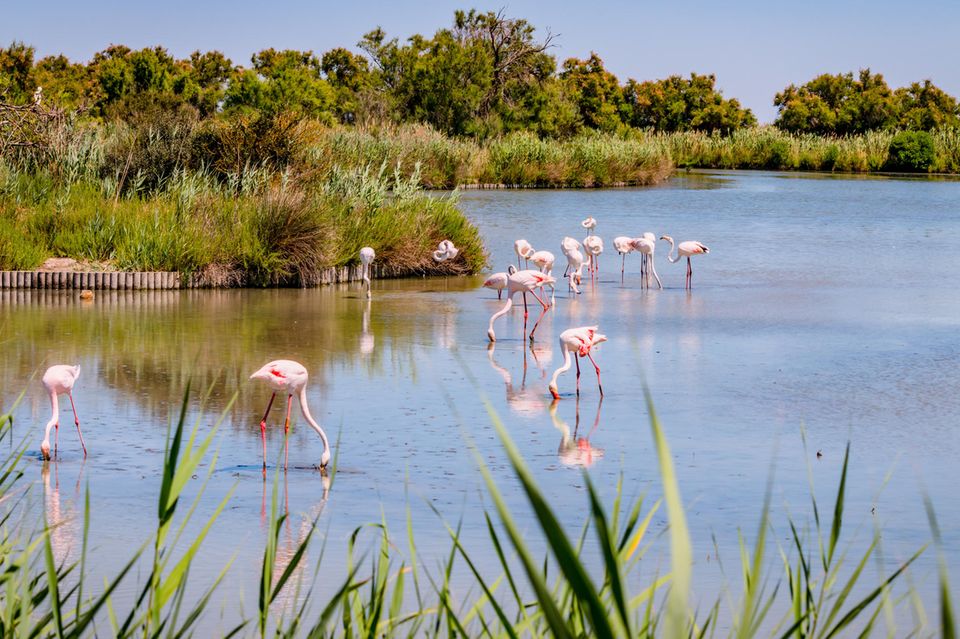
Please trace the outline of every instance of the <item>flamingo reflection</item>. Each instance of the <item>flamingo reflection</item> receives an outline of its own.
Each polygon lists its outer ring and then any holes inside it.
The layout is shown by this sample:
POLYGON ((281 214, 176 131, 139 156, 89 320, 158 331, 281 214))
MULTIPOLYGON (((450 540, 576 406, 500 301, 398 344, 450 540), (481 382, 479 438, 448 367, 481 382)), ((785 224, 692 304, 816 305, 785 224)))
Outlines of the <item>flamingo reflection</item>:
POLYGON ((375 338, 374 334, 370 332, 369 327, 371 307, 371 301, 368 297, 362 315, 362 330, 360 338, 360 353, 367 356, 373 352, 375 344, 375 338))
MULTIPOLYGON (((59 472, 57 464, 46 461, 42 464, 41 473, 44 491, 44 510, 47 524, 50 531, 50 540, 56 566, 65 566, 70 557, 77 532, 77 527, 75 518, 69 510, 65 510, 62 506, 59 484, 59 472), (53 468, 53 484, 51 487, 51 464, 53 468)), ((78 475, 77 483, 75 489, 79 498, 80 475, 78 475)))
POLYGON ((571 437, 569 425, 560 418, 557 412, 559 400, 555 399, 551 403, 549 411, 554 425, 561 433, 561 441, 558 448, 558 459, 562 465, 570 467, 583 467, 588 468, 604 457, 605 451, 601 448, 595 447, 588 441, 598 428, 603 398, 599 401, 595 418, 592 428, 585 437, 577 437, 580 422, 579 397, 577 397, 575 405, 575 426, 571 437))
MULTIPOLYGON (((529 389, 526 384, 528 368, 527 351, 525 347, 523 353, 523 371, 519 387, 515 387, 512 380, 512 376, 509 370, 498 364, 494 357, 495 345, 491 342, 488 346, 488 359, 493 369, 500 374, 504 381, 506 393, 507 405, 512 411, 523 414, 538 414, 543 410, 545 403, 542 393, 538 392, 539 382, 529 389)), ((546 373, 540 364, 537 353, 531 345, 530 350, 537 367, 541 374, 541 378, 545 378, 546 373)), ((549 351, 541 350, 541 354, 549 355, 549 351)))
MULTIPOLYGON (((283 476, 283 528, 277 541, 276 552, 272 572, 271 584, 276 584, 282 576, 302 545, 307 542, 313 533, 327 503, 332 479, 327 475, 322 475, 322 493, 319 501, 308 510, 300 515, 299 525, 294 530, 289 508, 289 498, 286 474, 283 476)), ((275 615, 295 611, 298 597, 302 599, 307 594, 302 588, 307 566, 311 565, 308 548, 299 559, 286 584, 273 601, 270 606, 275 615)), ((265 532, 269 530, 266 518, 265 503, 266 490, 264 488, 264 507, 262 511, 261 523, 265 532)))

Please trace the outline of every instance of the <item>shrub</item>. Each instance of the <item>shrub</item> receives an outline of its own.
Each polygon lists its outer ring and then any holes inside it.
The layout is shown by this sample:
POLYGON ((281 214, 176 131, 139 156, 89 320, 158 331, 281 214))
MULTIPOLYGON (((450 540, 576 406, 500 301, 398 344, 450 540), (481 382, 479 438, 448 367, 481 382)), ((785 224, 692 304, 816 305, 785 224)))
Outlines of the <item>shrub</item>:
POLYGON ((928 171, 935 161, 936 156, 933 137, 927 132, 923 131, 904 131, 895 135, 889 145, 889 156, 886 165, 889 169, 922 172, 928 171))

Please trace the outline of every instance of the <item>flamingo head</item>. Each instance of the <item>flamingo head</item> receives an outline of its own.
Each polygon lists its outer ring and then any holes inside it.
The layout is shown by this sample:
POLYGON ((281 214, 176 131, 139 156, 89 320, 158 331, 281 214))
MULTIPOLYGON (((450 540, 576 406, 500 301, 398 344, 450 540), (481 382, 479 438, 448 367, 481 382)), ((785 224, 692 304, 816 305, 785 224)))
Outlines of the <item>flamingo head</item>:
POLYGON ((487 335, 491 343, 496 341, 495 334, 492 328, 491 328, 489 329, 488 330, 487 335))
POLYGON ((549 386, 549 390, 554 400, 560 400, 560 396, 558 392, 557 386, 554 384, 550 384, 549 386))
POLYGON ((48 440, 44 440, 41 444, 41 451, 42 457, 45 461, 49 461, 51 459, 50 452, 50 445, 48 440))
POLYGON ((672 243, 673 242, 673 238, 671 236, 667 235, 663 235, 658 239, 672 243))
POLYGON ((320 466, 321 470, 325 470, 330 460, 330 451, 327 449, 325 449, 321 457, 320 466))

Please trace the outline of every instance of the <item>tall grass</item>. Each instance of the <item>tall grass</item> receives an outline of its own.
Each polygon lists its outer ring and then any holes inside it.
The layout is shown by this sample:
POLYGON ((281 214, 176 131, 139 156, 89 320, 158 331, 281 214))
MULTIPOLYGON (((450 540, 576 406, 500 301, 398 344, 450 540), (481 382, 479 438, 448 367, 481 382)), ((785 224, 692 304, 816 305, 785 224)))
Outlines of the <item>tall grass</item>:
MULTIPOLYGON (((790 134, 770 126, 738 130, 727 136, 713 135, 701 132, 655 133, 653 137, 668 148, 671 156, 678 167, 730 169, 809 170, 822 171, 861 172, 880 171, 889 165, 889 148, 896 131, 873 131, 858 135, 833 137, 808 134, 790 134)), ((960 131, 953 129, 941 129, 933 132, 935 159, 929 171, 941 173, 960 173, 960 131)))
POLYGON ((481 270, 487 258, 478 232, 457 207, 456 196, 435 197, 425 194, 417 180, 366 168, 336 170, 315 182, 269 177, 250 170, 226 185, 202 172, 178 172, 164 182, 163 190, 142 198, 133 194, 114 198, 114 185, 83 181, 65 184, 44 173, 25 173, 0 164, 0 270, 36 269, 47 257, 68 257, 122 270, 168 270, 203 274, 210 284, 282 285, 316 285, 324 268, 356 263, 359 248, 368 245, 376 249, 380 262, 400 271, 430 273, 463 273, 481 270), (437 265, 429 256, 442 239, 451 239, 462 251, 456 260, 437 265))
MULTIPOLYGON (((451 547, 440 565, 431 570, 420 560, 408 514, 406 555, 384 521, 355 529, 347 544, 347 575, 328 585, 332 595, 321 600, 311 583, 306 590, 301 568, 314 535, 316 519, 286 554, 279 551, 277 538, 286 514, 279 514, 276 478, 267 529, 256 615, 247 619, 239 610, 229 636, 360 636, 617 637, 836 637, 855 631, 861 636, 877 635, 880 613, 898 604, 891 589, 924 548, 873 585, 863 585, 864 569, 878 545, 879 533, 851 566, 845 562, 843 521, 850 450, 846 452, 830 518, 812 494, 813 538, 788 519, 789 544, 778 549, 783 569, 777 572, 766 549, 768 533, 777 529, 769 514, 769 489, 762 508, 753 547, 741 540, 742 591, 717 594, 716 603, 701 613, 690 604, 692 548, 669 446, 648 395, 651 433, 655 442, 669 528, 669 573, 644 578, 639 589, 631 589, 631 572, 651 550, 650 527, 661 502, 649 506, 642 497, 627 503, 619 484, 612 505, 603 504, 589 474, 584 470, 586 519, 577 536, 569 536, 497 415, 490 411, 490 419, 504 447, 510 467, 535 517, 536 532, 522 532, 501 492, 501 485, 478 455, 477 462, 495 508, 484 515, 496 565, 485 564, 462 542, 459 525, 446 525, 451 547), (289 615, 273 606, 283 590, 297 589, 289 615), (454 591, 454 571, 474 580, 467 597, 454 591), (600 565, 592 567, 585 558, 588 545, 599 551, 600 565), (546 557, 535 556, 534 545, 546 547, 546 557)), ((98 586, 89 582, 86 527, 79 561, 58 566, 53 557, 49 524, 32 536, 30 516, 21 508, 24 443, 17 444, 2 461, 0 489, 0 628, 5 636, 79 637, 108 630, 113 636, 184 637, 196 631, 228 567, 204 586, 200 597, 185 597, 191 563, 196 562, 205 537, 230 499, 229 493, 207 518, 194 540, 181 537, 195 515, 198 496, 186 511, 180 504, 187 481, 206 463, 209 478, 217 459, 209 453, 215 429, 202 436, 196 425, 189 434, 184 422, 190 391, 185 392, 180 418, 171 429, 164 456, 155 532, 115 577, 98 586), (141 567, 137 596, 121 611, 112 599, 119 585, 134 578, 136 565, 141 567)), ((951 596, 941 556, 941 612, 937 629, 918 627, 911 634, 935 631, 946 637, 956 636, 951 596)), ((13 437, 9 418, 0 418, 0 438, 13 437)), ((941 540, 932 507, 927 505, 936 544, 941 540)), ((89 494, 83 512, 89 518, 89 494)))

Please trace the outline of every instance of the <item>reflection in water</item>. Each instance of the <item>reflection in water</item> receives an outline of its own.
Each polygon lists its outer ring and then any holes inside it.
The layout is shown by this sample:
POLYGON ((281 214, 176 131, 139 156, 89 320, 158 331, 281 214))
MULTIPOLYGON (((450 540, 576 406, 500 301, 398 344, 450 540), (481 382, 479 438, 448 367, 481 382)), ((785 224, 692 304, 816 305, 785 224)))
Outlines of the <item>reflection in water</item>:
POLYGON ((589 439, 598 428, 603 398, 598 402, 596 415, 592 428, 585 437, 578 437, 580 418, 580 399, 578 395, 575 404, 575 425, 572 437, 568 424, 559 417, 557 411, 560 400, 556 399, 552 401, 549 411, 554 425, 561 433, 561 441, 558 448, 558 459, 562 465, 573 467, 578 466, 589 468, 604 456, 604 449, 595 447, 590 443, 589 439))
POLYGON ((368 298, 365 304, 362 317, 360 341, 360 353, 367 356, 373 352, 375 344, 375 336, 369 329, 371 306, 371 300, 368 298))
POLYGON ((487 348, 488 358, 492 368, 503 378, 506 389, 506 396, 508 407, 514 412, 531 415, 535 415, 541 412, 546 404, 546 399, 541 382, 545 380, 546 372, 538 359, 542 356, 548 363, 551 356, 550 349, 534 349, 532 344, 529 348, 535 362, 539 377, 533 387, 527 388, 528 359, 526 346, 523 350, 523 372, 519 388, 514 387, 510 371, 497 363, 494 357, 495 343, 490 343, 487 348))
MULTIPOLYGON (((73 514, 71 509, 64 509, 62 505, 59 484, 59 467, 56 462, 44 461, 41 470, 44 493, 44 511, 47 524, 50 530, 50 538, 55 564, 59 566, 65 565, 70 558, 77 534, 77 521, 73 514), (51 465, 53 469, 53 486, 51 486, 51 465)), ((82 464, 75 488, 77 498, 79 498, 80 479, 83 468, 82 464)))
MULTIPOLYGON (((316 527, 327 503, 332 479, 326 475, 322 475, 322 494, 320 500, 300 515, 295 534, 290 513, 287 474, 283 473, 283 496, 284 500, 282 530, 278 539, 272 573, 272 584, 277 584, 291 562, 295 557, 299 548, 316 532, 316 527)), ((304 577, 309 573, 307 567, 311 565, 308 546, 290 575, 286 584, 273 601, 271 607, 273 614, 281 614, 285 612, 294 612, 299 599, 306 596, 306 592, 302 589, 304 577)), ((266 482, 264 482, 264 504, 260 520, 266 534, 269 530, 265 509, 266 482)), ((310 544, 317 543, 311 538, 310 544)))

